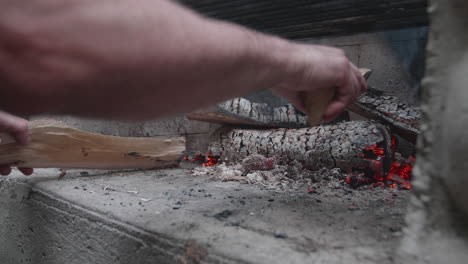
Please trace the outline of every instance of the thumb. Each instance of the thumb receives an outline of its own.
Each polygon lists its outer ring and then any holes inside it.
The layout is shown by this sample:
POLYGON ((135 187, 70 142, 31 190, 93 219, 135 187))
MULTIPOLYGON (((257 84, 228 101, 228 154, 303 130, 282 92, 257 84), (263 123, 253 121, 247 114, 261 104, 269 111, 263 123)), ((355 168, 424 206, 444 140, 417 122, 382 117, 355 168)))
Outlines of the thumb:
POLYGON ((10 114, 2 111, 0 111, 0 131, 8 132, 8 133, 16 139, 18 143, 24 145, 28 144, 29 140, 28 129, 28 121, 24 119, 10 114))

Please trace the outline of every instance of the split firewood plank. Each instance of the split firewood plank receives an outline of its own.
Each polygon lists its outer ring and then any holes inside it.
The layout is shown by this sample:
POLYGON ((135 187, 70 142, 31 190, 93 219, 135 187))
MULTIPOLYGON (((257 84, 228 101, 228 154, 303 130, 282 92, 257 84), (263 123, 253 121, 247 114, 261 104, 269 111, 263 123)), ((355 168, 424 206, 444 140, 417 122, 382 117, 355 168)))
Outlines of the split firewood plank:
POLYGON ((419 107, 409 105, 401 102, 397 97, 383 94, 383 92, 369 88, 367 93, 364 93, 358 100, 348 107, 349 110, 362 116, 379 122, 390 127, 392 132, 398 135, 411 143, 415 144, 420 133, 421 108, 419 107))
POLYGON ((390 135, 385 127, 373 122, 352 121, 354 122, 345 122, 335 125, 296 129, 267 129, 263 130, 243 129, 222 128, 214 134, 208 149, 214 155, 221 155, 221 161, 228 163, 237 163, 250 156, 258 154, 270 158, 274 158, 281 164, 288 164, 292 161, 300 161, 307 169, 318 170, 322 168, 339 168, 345 171, 351 171, 355 169, 364 169, 372 167, 374 163, 364 156, 364 149, 374 146, 380 146, 384 151, 384 156, 381 160, 383 169, 388 171, 393 157, 390 135))
POLYGON ((177 165, 185 150, 185 137, 156 137, 150 138, 120 137, 95 134, 79 130, 57 121, 51 120, 36 120, 29 123, 30 144, 23 146, 18 145, 10 135, 0 132, 0 164, 9 164, 21 167, 44 168, 97 169, 114 169, 159 168, 177 165))

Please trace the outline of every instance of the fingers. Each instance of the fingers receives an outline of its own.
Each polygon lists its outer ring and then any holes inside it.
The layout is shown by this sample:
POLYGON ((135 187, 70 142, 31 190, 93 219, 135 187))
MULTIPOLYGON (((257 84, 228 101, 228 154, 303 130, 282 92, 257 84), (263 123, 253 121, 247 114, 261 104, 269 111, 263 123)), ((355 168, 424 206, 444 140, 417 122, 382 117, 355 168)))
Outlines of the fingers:
POLYGON ((17 124, 10 130, 10 133, 16 140, 20 145, 27 145, 29 142, 29 138, 27 122, 23 123, 17 124))
POLYGON ((335 97, 329 105, 326 110, 324 114, 324 120, 329 121, 333 120, 338 117, 340 113, 344 111, 346 107, 354 101, 361 93, 367 87, 362 82, 363 80, 365 84, 365 82, 360 73, 354 65, 350 62, 350 69, 345 78, 343 78, 344 82, 341 83, 336 92, 335 97), (356 75, 356 71, 357 71, 359 75, 356 75), (359 78, 361 76, 362 80, 359 78))
POLYGON ((11 172, 11 168, 8 166, 2 166, 4 167, 0 167, 0 174, 4 176, 6 176, 10 174, 11 172))
POLYGON ((351 67, 353 68, 355 75, 358 81, 360 87, 360 91, 361 93, 367 91, 367 83, 360 70, 352 63, 351 62, 351 67))
POLYGON ((18 167, 19 171, 21 171, 24 175, 28 176, 32 174, 33 173, 33 169, 31 168, 24 168, 18 167))
MULTIPOLYGON (((324 121, 330 121, 336 118, 344 111, 346 107, 354 101, 361 93, 367 89, 366 83, 359 70, 349 61, 349 66, 342 79, 337 84, 338 88, 337 88, 335 97, 326 109, 323 117, 324 121)), ((300 111, 307 114, 307 110, 303 103, 302 92, 294 92, 287 90, 274 90, 274 93, 287 99, 300 111)))
POLYGON ((305 107, 303 100, 303 93, 295 93, 288 98, 288 99, 290 103, 294 105, 294 107, 303 113, 306 114, 308 113, 308 111, 305 107))
POLYGON ((0 111, 0 131, 4 131, 9 133, 16 139, 19 144, 24 145, 28 144, 29 140, 28 129, 28 121, 22 118, 15 116, 12 115, 2 111, 0 111))
MULTIPOLYGON (((12 170, 10 166, 1 166, 0 169, 0 175, 6 176, 10 174, 11 174, 12 170)), ((32 174, 33 173, 33 169, 31 168, 18 168, 18 170, 22 172, 24 175, 28 176, 32 174)))
MULTIPOLYGON (((28 121, 24 119, 7 113, 0 110, 0 132, 6 132, 10 134, 14 137, 19 144, 24 145, 28 144, 29 140, 28 125, 28 121)), ((10 166, 0 166, 0 174, 5 176, 10 174, 12 170, 10 166)), ((30 175, 33 173, 33 169, 29 168, 17 168, 25 175, 30 175)))
POLYGON ((278 96, 280 96, 286 99, 297 109, 303 113, 307 114, 307 109, 305 108, 302 96, 302 93, 299 93, 294 91, 274 90, 273 89, 273 93, 278 96))
POLYGON ((289 75, 282 79, 280 83, 276 87, 272 87, 272 90, 276 90, 276 93, 286 98, 292 103, 302 112, 307 113, 301 97, 301 93, 316 92, 324 91, 326 89, 335 89, 335 95, 325 111, 323 118, 326 120, 330 120, 336 117, 363 92, 367 89, 366 82, 358 68, 350 62, 342 50, 328 47, 318 46, 296 46, 298 53, 302 56, 292 56, 290 57, 294 63, 286 64, 295 66, 286 71, 289 75))
POLYGON ((329 122, 332 121, 338 117, 345 108, 347 106, 341 101, 334 101, 328 106, 324 116, 323 119, 325 122, 329 122))
POLYGON ((367 90, 367 85, 365 80, 361 72, 354 64, 350 62, 350 74, 353 75, 355 81, 354 84, 355 92, 357 92, 355 99, 363 92, 367 90))

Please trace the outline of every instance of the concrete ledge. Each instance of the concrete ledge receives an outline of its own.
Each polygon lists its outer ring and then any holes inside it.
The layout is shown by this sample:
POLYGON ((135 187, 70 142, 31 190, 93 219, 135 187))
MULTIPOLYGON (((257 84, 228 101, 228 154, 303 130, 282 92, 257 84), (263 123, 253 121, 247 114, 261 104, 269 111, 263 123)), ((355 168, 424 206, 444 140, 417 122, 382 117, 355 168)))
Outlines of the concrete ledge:
POLYGON ((293 193, 276 193, 253 186, 230 182, 221 182, 201 176, 196 177, 181 169, 171 170, 105 173, 101 172, 69 172, 62 181, 57 179, 58 172, 54 170, 39 170, 33 178, 16 175, 0 179, 0 258, 4 263, 230 263, 391 263, 391 257, 398 240, 398 234, 393 229, 402 227, 407 195, 404 191, 389 204, 376 192, 373 198, 371 192, 365 199, 357 192, 346 195, 312 195, 303 190, 293 193))

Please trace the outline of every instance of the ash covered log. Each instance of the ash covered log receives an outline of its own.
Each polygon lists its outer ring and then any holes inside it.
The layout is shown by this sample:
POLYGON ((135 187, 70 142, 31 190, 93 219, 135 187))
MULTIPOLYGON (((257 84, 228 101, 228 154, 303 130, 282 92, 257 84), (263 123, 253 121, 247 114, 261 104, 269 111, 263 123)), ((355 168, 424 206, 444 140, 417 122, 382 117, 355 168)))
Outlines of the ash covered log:
POLYGON ((188 119, 222 124, 243 125, 258 127, 263 127, 270 128, 277 127, 298 128, 307 127, 307 118, 304 114, 297 110, 290 104, 279 107, 272 107, 265 103, 256 103, 243 98, 234 98, 209 109, 192 112, 186 115, 188 119))
POLYGON ((421 116, 421 109, 401 102, 397 97, 383 94, 382 92, 374 89, 369 89, 367 93, 363 94, 358 100, 348 107, 349 110, 365 117, 379 122, 390 127, 393 133, 397 134, 411 143, 415 144, 418 136, 420 132, 419 128, 421 116))
POLYGON ((257 130, 221 128, 214 136, 208 150, 213 154, 222 156, 220 160, 228 163, 237 163, 250 156, 255 154, 276 158, 279 164, 287 164, 293 160, 301 162, 305 167, 314 170, 325 168, 339 168, 345 171, 351 171, 355 169, 368 169, 376 165, 371 160, 381 160, 382 170, 388 172, 393 155, 390 136, 386 128, 378 124, 370 122, 344 122, 336 125, 296 129, 277 129, 257 130), (382 150, 381 157, 365 155, 365 148, 374 147, 382 150))

